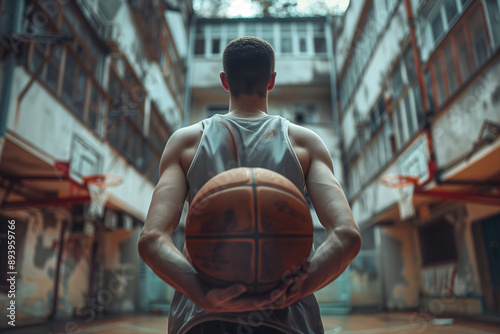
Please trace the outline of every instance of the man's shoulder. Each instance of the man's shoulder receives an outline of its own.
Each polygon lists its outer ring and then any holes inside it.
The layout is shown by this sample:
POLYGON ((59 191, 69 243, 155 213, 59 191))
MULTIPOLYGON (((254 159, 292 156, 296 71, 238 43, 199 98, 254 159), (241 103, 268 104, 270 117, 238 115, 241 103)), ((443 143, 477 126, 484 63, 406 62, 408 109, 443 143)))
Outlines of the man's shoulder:
POLYGON ((170 136, 168 146, 179 149, 184 149, 196 144, 200 140, 203 130, 203 126, 201 122, 199 122, 194 124, 177 129, 174 133, 170 136))
POLYGON ((306 146, 318 144, 318 141, 322 142, 322 140, 318 134, 310 129, 290 122, 288 128, 289 136, 291 140, 306 146))

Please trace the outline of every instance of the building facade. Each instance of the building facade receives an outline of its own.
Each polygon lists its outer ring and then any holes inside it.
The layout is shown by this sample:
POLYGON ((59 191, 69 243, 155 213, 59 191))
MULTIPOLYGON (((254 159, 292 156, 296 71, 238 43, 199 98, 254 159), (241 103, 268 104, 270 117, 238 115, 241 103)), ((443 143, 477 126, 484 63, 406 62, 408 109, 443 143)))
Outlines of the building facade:
MULTIPOLYGON (((15 226, 15 267, 10 267, 7 251, 0 254, 0 302, 7 307, 10 302, 7 273, 16 270, 16 324, 23 325, 76 316, 90 320, 102 313, 167 312, 173 291, 138 258, 136 244, 158 176, 158 161, 168 136, 178 128, 228 110, 229 96, 219 83, 223 50, 232 39, 250 34, 267 40, 276 51, 276 87, 269 95, 269 114, 278 114, 319 134, 329 149, 337 179, 342 183, 362 233, 363 245, 360 254, 340 278, 316 294, 323 312, 346 312, 353 309, 416 310, 412 321, 421 323, 441 314, 500 314, 500 276, 498 258, 500 207, 497 193, 500 182, 500 82, 500 0, 353 0, 344 15, 336 17, 227 19, 193 19, 192 1, 170 0, 44 0, 0 1, 1 5, 0 86, 0 205, 2 248, 8 240, 9 228, 15 226), (122 184, 107 188, 108 197, 102 219, 89 214, 89 194, 79 186, 87 175, 111 173, 122 177, 122 184), (382 177, 393 174, 418 176, 415 194, 382 185, 382 177), (398 206, 406 197, 411 205, 398 206)), ((321 243, 326 234, 310 206, 315 226, 315 245, 321 243)), ((182 247, 183 222, 173 240, 182 247)))
POLYGON ((1 88, 1 123, 0 190, 2 201, 0 208, 2 243, 0 304, 4 305, 2 315, 13 298, 8 296, 11 287, 6 280, 8 272, 17 272, 15 286, 16 326, 75 316, 90 320, 102 313, 119 313, 146 310, 156 301, 154 295, 140 289, 154 277, 139 259, 136 245, 158 177, 158 163, 168 136, 183 124, 189 24, 193 13, 191 1, 108 0, 104 1, 66 0, 28 0, 24 1, 0 1, 2 34, 0 82, 1 88), (88 213, 90 197, 83 183, 86 177, 103 173, 119 175, 122 183, 105 189, 109 193, 102 217, 88 213), (15 229, 15 267, 7 256, 7 238, 9 226, 15 229))
POLYGON ((500 172, 499 110, 500 22, 499 2, 495 0, 445 0, 441 1, 389 0, 385 1, 352 1, 345 15, 335 24, 335 60, 337 72, 339 116, 341 128, 346 191, 356 219, 362 230, 363 249, 351 266, 353 306, 394 310, 401 309, 417 309, 414 320, 419 321, 447 313, 460 314, 500 314, 498 244, 500 237, 500 202, 497 191, 500 172), (411 175, 418 178, 413 199, 405 189, 394 189, 381 184, 383 176, 392 174, 411 175), (415 211, 404 206, 399 212, 398 205, 408 194, 415 211))

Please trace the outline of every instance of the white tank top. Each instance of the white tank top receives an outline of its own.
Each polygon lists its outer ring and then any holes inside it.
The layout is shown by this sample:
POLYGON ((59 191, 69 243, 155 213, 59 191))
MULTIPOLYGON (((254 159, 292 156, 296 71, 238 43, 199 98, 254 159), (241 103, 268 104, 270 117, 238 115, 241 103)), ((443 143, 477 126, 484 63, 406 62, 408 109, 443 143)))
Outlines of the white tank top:
POLYGON ((298 187, 300 191, 304 191, 305 183, 302 168, 288 138, 288 120, 280 116, 273 116, 269 115, 255 119, 238 118, 216 114, 210 118, 202 121, 203 133, 198 147, 187 173, 187 177, 190 188, 189 199, 193 199, 199 189, 212 177, 227 170, 238 167, 256 167, 267 168, 283 175, 298 187))
MULTIPOLYGON (((302 168, 289 140, 288 131, 288 120, 280 116, 269 115, 255 119, 238 118, 216 114, 212 117, 202 121, 203 133, 198 147, 187 173, 189 188, 188 199, 192 200, 200 188, 212 177, 231 168, 242 167, 258 167, 270 169, 283 175, 296 185, 301 192, 305 189, 305 182, 302 168)), ((285 309, 235 313, 208 313, 199 308, 189 299, 182 294, 176 291, 171 304, 168 323, 168 333, 183 334, 189 333, 190 329, 203 322, 217 320, 237 323, 243 326, 255 323, 255 312, 259 313, 258 318, 263 320, 263 325, 291 334, 315 334, 324 333, 318 304, 313 294, 285 309)))

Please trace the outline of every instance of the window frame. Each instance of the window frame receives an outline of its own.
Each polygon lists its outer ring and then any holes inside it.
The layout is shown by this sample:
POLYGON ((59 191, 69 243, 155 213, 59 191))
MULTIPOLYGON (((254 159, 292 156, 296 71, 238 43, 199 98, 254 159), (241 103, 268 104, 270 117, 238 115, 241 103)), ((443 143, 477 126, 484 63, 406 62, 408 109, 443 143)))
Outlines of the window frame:
MULTIPOLYGON (((93 110, 89 110, 90 91, 94 88, 98 91, 98 96, 104 96, 105 92, 99 81, 99 64, 103 62, 101 50, 95 50, 91 53, 88 43, 98 44, 92 30, 78 8, 74 3, 54 3, 58 15, 48 15, 47 27, 49 32, 59 33, 63 32, 63 22, 75 38, 72 43, 59 45, 40 71, 36 79, 42 86, 71 112, 81 122, 102 139, 102 134, 98 132, 104 111, 102 103, 97 107, 92 104, 93 110), (75 72, 78 68, 78 73, 84 73, 86 78, 81 90, 83 96, 81 110, 75 108, 75 104, 71 101, 75 99, 75 90, 78 85, 78 77, 71 78, 75 73, 68 75, 66 71, 68 52, 73 56, 75 63, 75 72), (71 19, 79 20, 81 27, 86 30, 84 39, 75 31, 73 26, 69 25, 68 12, 72 12, 71 19), (70 102, 67 96, 63 96, 65 87, 64 83, 69 77, 73 84, 70 102), (49 65, 57 69, 57 80, 55 84, 51 84, 48 77, 49 65), (77 53, 76 46, 80 47, 85 57, 77 53), (60 51, 60 59, 54 60, 55 53, 60 51), (98 52, 98 57, 94 55, 98 52)), ((45 58, 52 47, 49 43, 38 43, 34 41, 30 41, 27 46, 27 55, 25 62, 25 70, 32 75, 38 70, 43 59, 39 58, 39 63, 35 64, 34 56, 36 51, 45 58)), ((44 8, 35 0, 28 3, 36 10, 45 12, 44 8)))
POLYGON ((466 84, 476 76, 481 67, 485 65, 494 53, 491 42, 490 36, 490 32, 484 7, 481 1, 477 1, 471 3, 467 2, 467 9, 459 16, 452 29, 449 30, 432 53, 423 68, 425 72, 429 71, 432 83, 432 94, 434 99, 433 104, 439 110, 452 100, 463 88, 466 84), (487 41, 488 57, 478 66, 469 24, 470 17, 479 12, 482 19, 483 32, 487 41), (445 52, 447 45, 451 45, 454 71, 456 74, 458 82, 454 92, 450 92, 448 70, 446 66, 445 52), (468 77, 464 77, 461 55, 462 49, 459 49, 458 37, 462 30, 465 35, 465 43, 468 54, 468 61, 471 61, 468 65, 470 72, 468 77), (440 101, 438 73, 436 73, 435 62, 439 61, 442 71, 443 84, 444 98, 440 101))

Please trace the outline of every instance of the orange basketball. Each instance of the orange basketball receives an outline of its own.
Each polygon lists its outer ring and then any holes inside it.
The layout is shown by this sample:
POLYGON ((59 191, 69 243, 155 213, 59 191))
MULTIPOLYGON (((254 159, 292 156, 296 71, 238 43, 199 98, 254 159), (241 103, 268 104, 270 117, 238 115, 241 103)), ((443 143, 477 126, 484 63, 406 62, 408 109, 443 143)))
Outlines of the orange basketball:
POLYGON ((222 173, 209 180, 199 191, 191 203, 186 220, 186 247, 194 267, 202 278, 212 287, 222 287, 237 283, 245 284, 249 293, 257 294, 269 291, 281 284, 286 276, 295 272, 309 256, 313 241, 313 225, 308 205, 303 195, 291 181, 276 172, 261 168, 235 168, 222 173))

